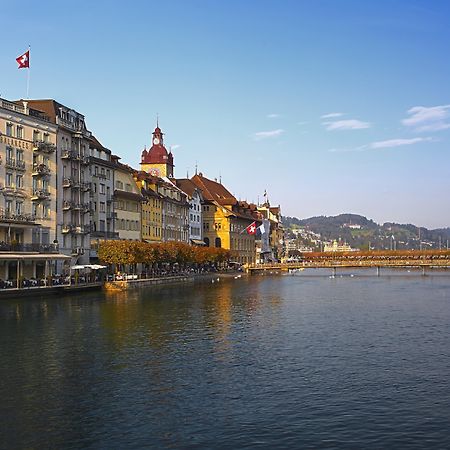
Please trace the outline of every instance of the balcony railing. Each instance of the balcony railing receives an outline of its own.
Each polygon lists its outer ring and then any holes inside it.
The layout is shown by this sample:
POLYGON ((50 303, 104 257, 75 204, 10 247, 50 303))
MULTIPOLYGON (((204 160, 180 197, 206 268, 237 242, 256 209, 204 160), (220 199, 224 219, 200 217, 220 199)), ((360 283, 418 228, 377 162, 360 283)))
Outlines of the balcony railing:
POLYGON ((50 195, 49 191, 48 191, 44 189, 35 189, 32 191, 32 195, 31 200, 41 200, 48 199, 50 195))
POLYGON ((83 255, 85 251, 83 247, 75 247, 73 248, 72 249, 71 254, 74 255, 83 255))
POLYGON ((12 102, 7 101, 3 99, 0 99, 0 107, 7 109, 11 111, 20 113, 25 114, 25 109, 24 107, 19 105, 12 102))
POLYGON ((15 214, 11 212, 7 211, 0 211, 0 222, 5 222, 12 223, 10 222, 21 223, 34 223, 35 219, 34 215, 28 214, 15 214))
POLYGON ((40 164, 35 163, 34 165, 33 163, 33 171, 32 176, 46 176, 50 175, 50 168, 46 165, 42 163, 40 164))
POLYGON ((63 181, 63 187, 66 188, 72 187, 73 188, 78 188, 80 187, 80 183, 78 180, 71 178, 64 178, 63 181))
POLYGON ((119 238, 119 234, 118 232, 104 231, 92 231, 91 234, 91 238, 95 238, 112 239, 117 239, 119 238))
POLYGON ((33 144, 33 150, 36 151, 42 151, 46 153, 50 153, 55 151, 56 150, 56 146, 53 144, 48 142, 40 141, 35 141, 33 144))
POLYGON ((58 244, 34 244, 12 243, 0 243, 0 251, 15 252, 15 253, 20 252, 29 252, 50 253, 58 253, 58 244))
POLYGON ((6 158, 5 167, 8 168, 19 170, 25 170, 25 162, 21 160, 17 160, 13 158, 6 158))
POLYGON ((90 233, 90 226, 88 225, 67 224, 66 224, 63 224, 61 229, 62 233, 67 234, 67 233, 78 234, 86 234, 90 233))

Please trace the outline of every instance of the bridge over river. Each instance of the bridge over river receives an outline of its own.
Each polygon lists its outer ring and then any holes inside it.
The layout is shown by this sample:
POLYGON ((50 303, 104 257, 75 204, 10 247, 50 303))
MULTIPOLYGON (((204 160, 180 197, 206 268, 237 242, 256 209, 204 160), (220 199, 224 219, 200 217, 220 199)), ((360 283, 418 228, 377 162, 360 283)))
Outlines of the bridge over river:
POLYGON ((274 263, 256 264, 248 266, 247 270, 252 274, 260 272, 275 271, 287 271, 295 269, 328 268, 332 269, 334 275, 338 268, 376 268, 378 276, 381 268, 421 268, 424 275, 427 268, 450 268, 450 250, 402 251, 395 251, 337 252, 324 252, 304 253, 299 261, 295 262, 274 263))

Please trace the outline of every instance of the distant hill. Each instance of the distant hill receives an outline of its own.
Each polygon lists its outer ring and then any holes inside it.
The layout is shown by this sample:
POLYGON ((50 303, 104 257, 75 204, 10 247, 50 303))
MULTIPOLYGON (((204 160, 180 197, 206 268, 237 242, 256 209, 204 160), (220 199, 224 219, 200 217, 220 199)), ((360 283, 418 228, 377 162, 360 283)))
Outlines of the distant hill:
POLYGON ((295 217, 283 217, 283 223, 287 231, 287 237, 296 238, 292 230, 300 228, 305 231, 300 236, 297 232, 297 237, 304 245, 313 245, 319 249, 320 242, 338 240, 347 242, 353 248, 367 249, 369 247, 376 249, 394 249, 446 248, 450 239, 450 227, 446 228, 430 230, 423 227, 418 227, 412 224, 400 224, 389 222, 379 225, 372 220, 360 215, 352 214, 342 214, 335 216, 320 216, 303 219, 299 219, 295 217), (315 240, 321 241, 310 244, 315 240))

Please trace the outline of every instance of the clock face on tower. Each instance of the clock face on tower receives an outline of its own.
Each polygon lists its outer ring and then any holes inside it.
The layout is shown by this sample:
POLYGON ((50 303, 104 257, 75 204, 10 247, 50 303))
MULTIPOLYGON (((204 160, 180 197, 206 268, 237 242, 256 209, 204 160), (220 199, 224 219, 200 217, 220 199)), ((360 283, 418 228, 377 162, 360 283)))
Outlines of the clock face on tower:
POLYGON ((155 137, 153 140, 153 144, 158 145, 160 142, 159 138, 155 137))
POLYGON ((160 170, 157 168, 151 168, 149 172, 151 176, 159 177, 160 175, 160 170))

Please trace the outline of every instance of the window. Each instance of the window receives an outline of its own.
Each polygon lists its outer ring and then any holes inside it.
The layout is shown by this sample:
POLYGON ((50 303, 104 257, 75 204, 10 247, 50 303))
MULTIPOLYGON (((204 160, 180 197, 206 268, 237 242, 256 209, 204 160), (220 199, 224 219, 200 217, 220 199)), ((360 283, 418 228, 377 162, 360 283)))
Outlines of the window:
POLYGON ((50 216, 50 205, 48 204, 44 204, 43 207, 43 218, 49 218, 50 216))
POLYGON ((12 136, 13 134, 13 127, 11 123, 7 123, 6 126, 6 135, 8 136, 12 136))
POLYGON ((19 188, 23 188, 23 176, 22 174, 18 174, 17 176, 16 174, 16 187, 19 188))
POLYGON ((12 173, 8 172, 7 171, 5 178, 5 184, 7 187, 11 187, 13 182, 13 177, 12 173))
POLYGON ((47 143, 49 142, 49 135, 48 133, 44 133, 43 137, 43 141, 47 143))
POLYGON ((105 202, 100 202, 100 212, 103 213, 105 212, 105 202))
POLYGON ((131 192, 131 184, 127 183, 126 186, 126 190, 127 192, 131 192))
POLYGON ((98 174, 98 166, 95 166, 94 169, 94 175, 97 176, 98 174))
POLYGON ((21 215, 23 212, 23 202, 21 201, 16 201, 16 215, 21 215))
POLYGON ((105 190, 105 184, 101 183, 100 184, 100 194, 104 194, 106 193, 105 190))
POLYGON ((108 168, 106 171, 106 176, 109 181, 110 179, 110 171, 108 168))
POLYGON ((16 152, 16 159, 18 162, 22 162, 23 160, 23 150, 19 149, 17 149, 16 152))
POLYGON ((16 130, 17 138, 23 139, 23 127, 21 126, 17 126, 17 132, 16 130))
POLYGON ((204 240, 205 243, 208 248, 209 246, 209 238, 205 237, 204 240))
POLYGON ((123 183, 120 181, 116 181, 116 189, 123 190, 123 183))
POLYGON ((40 132, 38 130, 34 130, 33 133, 33 141, 36 142, 40 140, 40 132))

